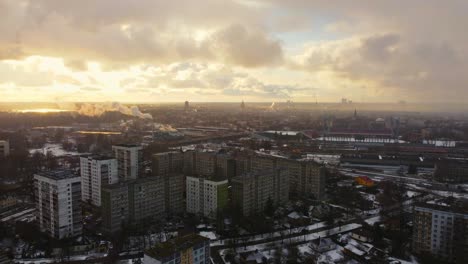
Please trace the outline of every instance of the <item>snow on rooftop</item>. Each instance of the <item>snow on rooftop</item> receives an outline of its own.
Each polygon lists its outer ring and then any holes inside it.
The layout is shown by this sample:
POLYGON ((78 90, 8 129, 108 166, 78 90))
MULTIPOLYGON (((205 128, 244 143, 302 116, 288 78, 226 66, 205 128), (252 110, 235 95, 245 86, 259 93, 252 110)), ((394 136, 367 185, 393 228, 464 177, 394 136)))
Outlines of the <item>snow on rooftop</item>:
POLYGON ((46 143, 43 148, 35 149, 30 149, 29 152, 30 154, 34 154, 35 152, 39 152, 45 154, 50 151, 53 155, 58 157, 63 156, 68 156, 72 155, 72 156, 76 155, 80 155, 80 153, 73 151, 67 151, 62 148, 61 144, 58 144, 46 143))
POLYGON ((210 239, 211 240, 215 240, 217 239, 217 235, 214 232, 210 231, 203 231, 199 232, 199 235, 210 239))

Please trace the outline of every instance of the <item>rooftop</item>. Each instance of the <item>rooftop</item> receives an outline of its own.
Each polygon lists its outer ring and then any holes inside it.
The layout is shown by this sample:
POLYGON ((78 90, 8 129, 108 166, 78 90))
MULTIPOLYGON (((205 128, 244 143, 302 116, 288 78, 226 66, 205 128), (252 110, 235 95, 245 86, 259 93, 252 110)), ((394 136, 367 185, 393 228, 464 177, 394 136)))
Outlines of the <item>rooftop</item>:
POLYGON ((90 159, 95 160, 106 160, 115 159, 114 157, 102 155, 96 155, 92 154, 94 155, 83 155, 79 157, 81 157, 90 159))
POLYGON ((468 203, 466 200, 460 199, 456 199, 452 197, 447 197, 449 198, 445 198, 437 200, 427 201, 429 202, 415 204, 415 208, 419 207, 420 208, 427 208, 439 211, 450 212, 468 215, 468 203))
POLYGON ((36 175, 48 178, 55 180, 59 180, 72 178, 79 177, 79 176, 75 171, 67 169, 57 169, 59 170, 48 171, 44 171, 37 173, 36 174, 36 175))
POLYGON ((165 242, 157 244, 157 245, 150 249, 145 251, 147 255, 157 259, 168 257, 178 252, 182 251, 199 244, 204 243, 209 243, 210 240, 208 238, 195 234, 189 234, 184 236, 180 236, 165 242))
POLYGON ((119 147, 130 148, 134 148, 141 147, 141 145, 137 144, 115 144, 117 145, 113 145, 113 147, 119 147))

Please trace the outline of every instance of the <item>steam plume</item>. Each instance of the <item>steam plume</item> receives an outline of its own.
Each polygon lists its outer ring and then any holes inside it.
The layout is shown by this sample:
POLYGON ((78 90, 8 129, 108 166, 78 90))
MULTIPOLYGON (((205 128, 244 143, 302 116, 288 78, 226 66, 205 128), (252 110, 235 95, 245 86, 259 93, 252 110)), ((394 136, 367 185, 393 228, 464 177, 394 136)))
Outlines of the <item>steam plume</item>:
POLYGON ((76 110, 79 114, 89 116, 99 116, 109 111, 117 111, 123 114, 127 115, 141 118, 146 119, 152 119, 151 114, 147 113, 142 113, 137 106, 128 107, 116 102, 111 103, 82 103, 76 105, 77 110, 76 110))

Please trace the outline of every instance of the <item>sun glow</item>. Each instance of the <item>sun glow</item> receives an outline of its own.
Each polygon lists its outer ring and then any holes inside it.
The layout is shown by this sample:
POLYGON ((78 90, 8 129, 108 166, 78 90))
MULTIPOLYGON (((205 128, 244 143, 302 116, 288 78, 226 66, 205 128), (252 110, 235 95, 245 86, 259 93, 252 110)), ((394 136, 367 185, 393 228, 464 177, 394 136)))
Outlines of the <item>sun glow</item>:
POLYGON ((43 114, 50 113, 68 112, 71 110, 56 109, 50 108, 49 108, 39 108, 35 109, 25 109, 17 110, 14 112, 25 113, 45 113, 43 114))

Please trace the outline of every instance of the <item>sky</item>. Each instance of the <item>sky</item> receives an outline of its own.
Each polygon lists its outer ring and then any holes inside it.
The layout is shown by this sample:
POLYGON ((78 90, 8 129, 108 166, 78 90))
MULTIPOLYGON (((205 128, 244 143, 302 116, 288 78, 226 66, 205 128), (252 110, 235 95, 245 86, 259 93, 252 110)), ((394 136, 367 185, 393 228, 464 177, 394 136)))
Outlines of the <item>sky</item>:
POLYGON ((468 98, 468 36, 466 32, 468 5, 467 0, 360 0, 356 1, 340 0, 113 0, 0 0, 0 102, 88 102, 109 101, 149 103, 156 102, 198 101, 235 102, 245 101, 266 102, 280 102, 290 100, 294 102, 339 102, 343 97, 358 102, 431 102, 464 103, 468 98))

